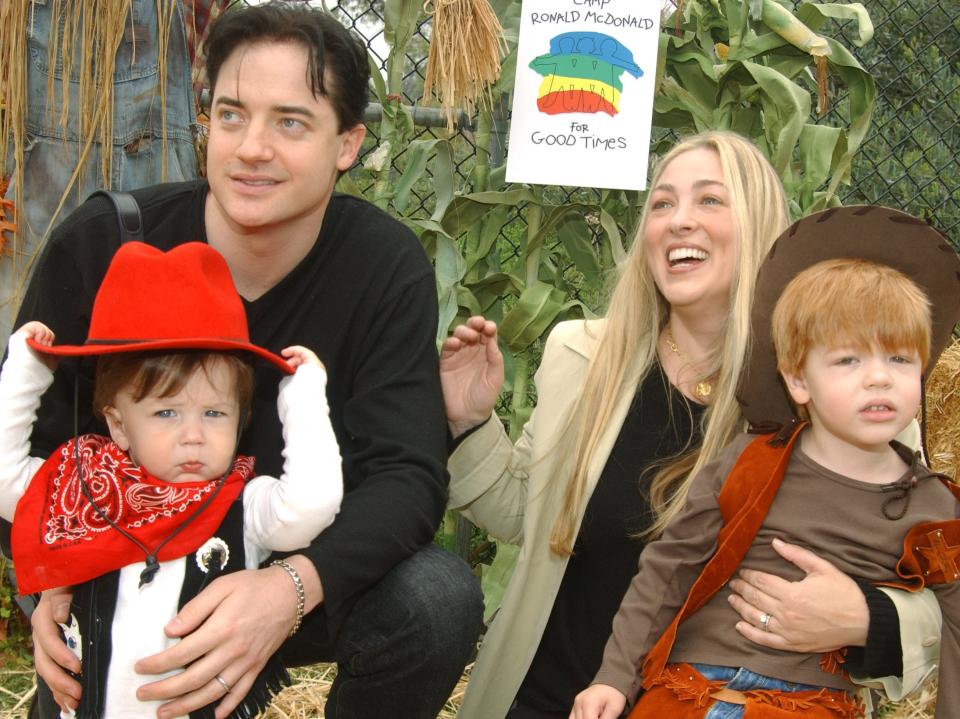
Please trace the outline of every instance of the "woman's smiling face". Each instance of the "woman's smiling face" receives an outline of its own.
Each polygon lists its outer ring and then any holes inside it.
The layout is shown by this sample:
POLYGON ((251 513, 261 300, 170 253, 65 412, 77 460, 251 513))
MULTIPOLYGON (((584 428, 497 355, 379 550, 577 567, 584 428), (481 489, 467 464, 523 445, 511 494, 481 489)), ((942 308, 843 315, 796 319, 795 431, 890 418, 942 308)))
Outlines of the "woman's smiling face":
POLYGON ((730 289, 736 270, 739 250, 736 225, 718 154, 710 149, 700 148, 690 150, 677 156, 663 169, 656 185, 650 192, 650 202, 643 238, 648 266, 660 291, 672 308, 698 309, 727 312, 730 289))

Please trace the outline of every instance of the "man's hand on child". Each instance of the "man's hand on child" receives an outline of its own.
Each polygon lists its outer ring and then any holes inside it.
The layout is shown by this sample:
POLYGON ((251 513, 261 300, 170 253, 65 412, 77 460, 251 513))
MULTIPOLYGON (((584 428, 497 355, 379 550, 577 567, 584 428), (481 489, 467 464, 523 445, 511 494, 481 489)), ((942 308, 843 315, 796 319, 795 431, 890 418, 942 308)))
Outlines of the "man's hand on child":
POLYGON ((66 622, 73 593, 69 587, 44 591, 38 604, 31 616, 35 669, 37 673, 48 685, 57 704, 63 709, 76 709, 81 696, 81 684, 64 670, 79 674, 81 670, 80 662, 76 655, 67 647, 60 632, 58 622, 66 622))
MULTIPOLYGON (((54 332, 44 324, 38 321, 32 321, 23 325, 17 332, 25 334, 27 339, 31 339, 38 344, 45 346, 52 346, 55 338, 54 332)), ((57 360, 54 356, 41 354, 31 350, 31 351, 52 370, 56 368, 57 360)))
POLYGON ((626 698, 624 694, 613 687, 603 684, 594 684, 577 695, 569 719, 617 719, 623 711, 626 705, 626 698))
POLYGON ((313 364, 322 367, 324 366, 315 353, 307 348, 300 346, 292 346, 282 349, 281 354, 287 361, 290 366, 295 369, 300 366, 308 364, 313 364))

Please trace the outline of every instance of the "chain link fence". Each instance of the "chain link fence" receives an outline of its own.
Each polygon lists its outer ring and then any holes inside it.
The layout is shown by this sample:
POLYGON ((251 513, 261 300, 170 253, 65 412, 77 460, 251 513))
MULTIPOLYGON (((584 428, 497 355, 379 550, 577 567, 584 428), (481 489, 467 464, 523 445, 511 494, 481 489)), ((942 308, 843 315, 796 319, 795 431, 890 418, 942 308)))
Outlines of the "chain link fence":
POLYGON ((960 247, 960 3, 934 0, 875 0, 867 5, 875 26, 874 41, 854 51, 861 63, 877 80, 878 98, 870 132, 853 164, 852 184, 840 194, 843 204, 872 203, 903 209, 928 220, 947 235, 956 247, 960 247))
MULTIPOLYGON (((843 25, 829 31, 843 40, 877 81, 878 96, 871 129, 853 165, 850 184, 841 188, 840 197, 844 204, 872 203, 896 207, 928 219, 960 248, 960 3, 935 0, 875 0, 867 6, 876 30, 872 41, 862 48, 856 48, 843 25)), ((383 38, 382 1, 340 0, 332 9, 340 20, 361 35, 382 67, 386 60, 386 45, 383 38)), ((423 22, 407 49, 408 70, 403 81, 404 102, 414 106, 420 101, 429 40, 429 21, 423 22)), ((470 124, 460 127, 455 139, 457 171, 463 187, 468 187, 469 170, 476 149, 470 124)), ((492 137, 490 150, 494 166, 504 158, 509 98, 499 98, 501 122, 492 137)), ((507 253, 518 246, 511 238, 524 231, 525 215, 521 207, 501 230, 500 241, 507 253)), ((424 217, 429 217, 433 194, 429 188, 415 188, 413 202, 424 217)), ((575 188, 547 188, 549 193, 559 193, 563 200, 574 200, 600 191, 575 188)), ((834 108, 822 122, 843 121, 842 88, 836 88, 834 108)), ((447 136, 445 128, 418 124, 415 139, 447 136)), ((378 145, 377 123, 371 120, 367 154, 378 145)))

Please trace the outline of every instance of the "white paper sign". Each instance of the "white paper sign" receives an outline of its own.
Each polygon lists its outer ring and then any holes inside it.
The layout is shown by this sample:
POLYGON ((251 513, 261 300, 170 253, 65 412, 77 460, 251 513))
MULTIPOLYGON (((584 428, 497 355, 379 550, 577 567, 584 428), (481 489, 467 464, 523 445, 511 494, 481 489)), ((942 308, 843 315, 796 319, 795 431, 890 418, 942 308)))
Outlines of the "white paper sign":
POLYGON ((523 0, 506 176, 508 182, 518 182, 638 190, 645 190, 659 31, 661 0, 523 0))

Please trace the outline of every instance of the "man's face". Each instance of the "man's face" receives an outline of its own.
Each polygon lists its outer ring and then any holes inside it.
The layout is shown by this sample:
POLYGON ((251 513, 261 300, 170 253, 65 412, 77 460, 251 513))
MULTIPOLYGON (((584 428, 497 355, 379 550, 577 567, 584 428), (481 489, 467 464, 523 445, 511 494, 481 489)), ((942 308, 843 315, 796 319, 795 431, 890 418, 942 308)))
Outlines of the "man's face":
POLYGON ((236 232, 318 230, 339 172, 348 169, 354 161, 364 135, 363 124, 340 131, 334 107, 325 96, 314 97, 307 83, 307 50, 300 44, 285 42, 265 42, 239 46, 223 64, 214 87, 207 158, 207 174, 211 190, 212 210, 236 232))

